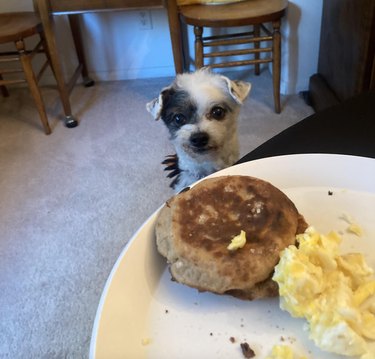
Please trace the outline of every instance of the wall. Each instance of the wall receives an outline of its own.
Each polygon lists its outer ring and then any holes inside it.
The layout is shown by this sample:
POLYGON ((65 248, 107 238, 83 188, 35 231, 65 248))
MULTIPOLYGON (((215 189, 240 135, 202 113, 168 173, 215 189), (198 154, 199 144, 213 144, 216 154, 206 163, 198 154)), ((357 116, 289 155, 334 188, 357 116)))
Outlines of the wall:
MULTIPOLYGON (((139 11, 125 11, 83 14, 81 20, 89 71, 93 79, 102 81, 171 76, 175 75, 166 14, 164 8, 146 12, 147 19, 152 24, 145 30, 140 23, 139 11)), ((309 77, 316 72, 319 46, 322 0, 290 0, 287 16, 283 19, 282 32, 282 74, 281 93, 286 94, 296 93, 308 88, 309 77)), ((62 57, 63 66, 67 76, 73 71, 76 61, 69 30, 65 16, 59 16, 56 20, 58 32, 58 44, 62 57)), ((32 0, 20 0, 16 1, 0 0, 0 11, 9 11, 32 10, 32 0)), ((189 29, 190 50, 193 54, 191 29, 189 29)))
POLYGON ((281 92, 286 94, 295 93, 308 89, 309 78, 317 71, 319 48, 321 20, 323 0, 290 0, 288 8, 288 13, 283 25, 282 32, 282 64, 281 87, 281 92))
POLYGON ((169 76, 174 76, 174 64, 165 9, 160 9, 145 12, 146 16, 151 23, 151 29, 141 29, 139 11, 132 11, 105 13, 93 13, 84 15, 81 22, 87 46, 87 57, 89 71, 95 73, 95 77, 100 80, 128 79, 169 76))

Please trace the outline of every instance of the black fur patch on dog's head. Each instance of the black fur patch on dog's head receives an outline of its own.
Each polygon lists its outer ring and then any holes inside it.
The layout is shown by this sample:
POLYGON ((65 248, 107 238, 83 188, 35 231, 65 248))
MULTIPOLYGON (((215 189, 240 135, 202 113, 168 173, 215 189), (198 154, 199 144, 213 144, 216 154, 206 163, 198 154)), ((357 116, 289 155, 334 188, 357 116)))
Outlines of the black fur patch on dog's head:
POLYGON ((180 89, 176 89, 173 87, 166 89, 161 93, 163 101, 163 106, 161 111, 160 116, 169 130, 172 137, 174 137, 176 132, 184 125, 196 123, 198 121, 197 110, 197 106, 192 99, 188 92, 180 89))

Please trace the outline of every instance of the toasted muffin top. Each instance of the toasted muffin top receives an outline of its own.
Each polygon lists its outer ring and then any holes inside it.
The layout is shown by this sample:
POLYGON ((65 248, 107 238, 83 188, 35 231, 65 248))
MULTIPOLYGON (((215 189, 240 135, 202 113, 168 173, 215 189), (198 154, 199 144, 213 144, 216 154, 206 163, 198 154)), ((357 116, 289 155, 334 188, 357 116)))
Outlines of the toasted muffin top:
POLYGON ((175 280, 199 289, 222 293, 228 293, 241 297, 250 299, 257 296, 268 296, 275 295, 275 286, 271 285, 263 294, 255 296, 254 292, 260 285, 264 288, 264 282, 268 280, 279 260, 279 254, 287 246, 295 243, 295 235, 305 230, 306 224, 291 200, 281 191, 268 182, 249 176, 224 176, 203 180, 191 189, 175 196, 167 202, 160 214, 156 226, 156 233, 158 250, 171 263, 170 270, 175 280), (228 250, 228 244, 243 230, 246 234, 246 242, 244 246, 235 250, 228 250))

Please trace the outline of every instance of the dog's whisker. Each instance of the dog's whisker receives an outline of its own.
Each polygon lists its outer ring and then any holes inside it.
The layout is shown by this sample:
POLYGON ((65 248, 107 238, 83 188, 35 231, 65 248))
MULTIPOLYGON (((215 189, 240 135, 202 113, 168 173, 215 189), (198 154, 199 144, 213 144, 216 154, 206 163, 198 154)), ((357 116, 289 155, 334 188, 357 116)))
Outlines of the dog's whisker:
POLYGON ((168 165, 169 164, 173 164, 178 162, 178 160, 177 155, 170 155, 165 157, 168 157, 163 161, 160 163, 168 165))
POLYGON ((180 174, 181 171, 178 169, 176 169, 176 170, 168 174, 167 177, 170 178, 177 176, 179 174, 180 174))
POLYGON ((173 155, 168 155, 164 157, 166 157, 165 161, 170 160, 176 160, 177 159, 177 155, 175 154, 173 155))
POLYGON ((172 189, 176 189, 175 188, 178 183, 180 179, 178 175, 171 183, 170 186, 172 189))
POLYGON ((177 164, 173 164, 164 168, 164 171, 169 171, 179 169, 177 164))
POLYGON ((176 163, 176 161, 170 160, 167 161, 166 159, 165 161, 161 162, 161 164, 166 165, 171 165, 176 163))

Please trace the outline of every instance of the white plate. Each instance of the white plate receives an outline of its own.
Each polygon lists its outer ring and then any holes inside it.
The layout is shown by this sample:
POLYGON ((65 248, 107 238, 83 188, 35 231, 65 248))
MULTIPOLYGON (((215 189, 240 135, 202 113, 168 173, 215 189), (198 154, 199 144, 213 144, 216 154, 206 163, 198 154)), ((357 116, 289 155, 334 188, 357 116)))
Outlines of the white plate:
MULTIPOLYGON (((120 255, 107 281, 96 316, 89 357, 98 359, 131 358, 158 358, 162 359, 195 358, 243 358, 239 343, 246 341, 256 353, 256 358, 264 358, 275 344, 287 344, 292 346, 296 353, 304 354, 309 358, 329 359, 341 357, 322 352, 314 346, 303 329, 304 320, 294 319, 279 309, 277 298, 249 302, 230 297, 198 292, 194 289, 172 282, 165 261, 156 251, 154 237, 154 224, 157 211, 145 223, 134 236, 120 255), (235 338, 235 344, 230 341, 231 337, 235 338)), ((375 159, 340 155, 311 154, 281 156, 252 161, 217 172, 213 176, 238 174, 255 176, 269 181, 282 190, 291 198, 308 222, 324 233, 333 230, 341 231, 344 239, 343 250, 363 252, 369 264, 375 269, 375 159), (347 223, 340 218, 343 213, 349 213, 364 230, 364 236, 359 238, 346 232, 347 223)))

